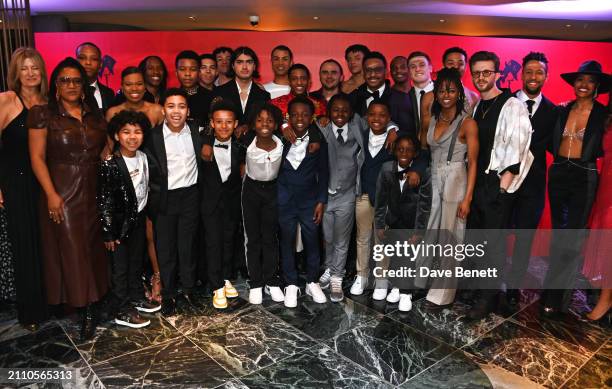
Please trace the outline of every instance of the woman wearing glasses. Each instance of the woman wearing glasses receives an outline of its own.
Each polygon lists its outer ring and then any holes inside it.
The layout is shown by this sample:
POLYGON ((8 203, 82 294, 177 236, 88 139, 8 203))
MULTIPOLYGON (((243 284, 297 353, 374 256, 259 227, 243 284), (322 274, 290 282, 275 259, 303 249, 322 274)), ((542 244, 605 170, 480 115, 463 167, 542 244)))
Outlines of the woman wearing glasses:
POLYGON ((42 244, 45 254, 45 275, 48 303, 54 305, 64 304, 80 309, 82 317, 81 326, 81 339, 87 339, 94 335, 96 319, 93 304, 101 299, 107 291, 108 282, 107 261, 96 204, 97 173, 101 153, 106 141, 106 124, 92 96, 83 85, 86 78, 85 70, 74 58, 65 58, 53 71, 50 82, 49 101, 47 105, 33 107, 28 117, 29 143, 33 170, 43 190, 41 213, 42 244))
POLYGON ((18 317, 20 324, 33 331, 46 318, 47 306, 44 292, 37 203, 39 197, 40 189, 31 167, 28 145, 28 131, 25 125, 29 109, 33 106, 46 103, 48 86, 44 62, 39 52, 31 48, 19 48, 12 55, 8 71, 8 79, 9 91, 0 94, 0 131, 2 147, 0 151, 0 213, 5 212, 8 225, 8 239, 10 250, 0 249, 0 257, 5 260, 8 252, 12 252, 14 261, 1 262, 0 298, 12 299, 12 295, 16 293, 18 317), (5 283, 10 277, 6 276, 14 270, 14 285, 5 283))

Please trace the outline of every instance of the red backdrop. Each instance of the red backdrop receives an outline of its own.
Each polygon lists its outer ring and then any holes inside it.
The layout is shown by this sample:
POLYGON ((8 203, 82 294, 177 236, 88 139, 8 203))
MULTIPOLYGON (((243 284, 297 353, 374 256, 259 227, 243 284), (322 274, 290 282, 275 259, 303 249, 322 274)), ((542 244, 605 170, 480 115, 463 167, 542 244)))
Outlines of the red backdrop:
MULTIPOLYGON (((73 56, 77 44, 87 41, 93 42, 101 48, 103 55, 109 55, 115 62, 111 74, 110 69, 105 70, 102 81, 114 89, 119 89, 121 70, 128 66, 137 65, 144 56, 156 54, 166 62, 170 75, 169 86, 177 85, 174 64, 175 55, 181 50, 192 49, 199 53, 210 53, 215 47, 222 46, 236 47, 243 45, 250 46, 259 54, 261 82, 268 82, 272 77, 269 54, 274 46, 284 44, 292 48, 295 63, 302 63, 309 67, 314 75, 318 74, 319 63, 328 58, 334 58, 344 65, 345 76, 349 74, 343 59, 344 49, 351 44, 360 43, 385 54, 388 60, 397 55, 407 55, 416 49, 430 54, 435 69, 441 68, 441 57, 445 49, 452 46, 459 46, 465 49, 469 55, 479 50, 495 51, 500 57, 502 71, 511 60, 520 63, 528 51, 539 51, 545 53, 549 60, 549 77, 543 92, 555 103, 573 99, 572 89, 560 78, 559 73, 575 71, 583 60, 592 59, 599 61, 606 72, 612 72, 612 43, 537 40, 533 39, 492 38, 428 35, 347 33, 309 32, 249 32, 227 31, 186 31, 182 32, 160 31, 156 32, 101 32, 79 33, 35 33, 36 48, 43 54, 49 73, 58 62, 67 56, 73 56)), ((517 80, 510 74, 503 86, 515 90, 520 88, 520 73, 517 80)), ((534 245, 534 255, 546 252, 547 242, 534 245)), ((548 203, 540 227, 550 227, 548 203)), ((463 82, 473 88, 467 71, 463 82)), ((313 90, 319 87, 318 76, 313 77, 313 90)), ((607 97, 601 96, 600 101, 607 102, 607 97)))

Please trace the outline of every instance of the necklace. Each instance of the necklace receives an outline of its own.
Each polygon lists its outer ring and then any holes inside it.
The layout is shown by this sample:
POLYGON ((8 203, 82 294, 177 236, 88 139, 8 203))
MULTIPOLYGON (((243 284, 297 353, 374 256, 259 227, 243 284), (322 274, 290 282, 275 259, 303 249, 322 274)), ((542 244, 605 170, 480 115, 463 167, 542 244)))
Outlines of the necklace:
POLYGON ((198 86, 193 86, 195 87, 189 88, 184 89, 185 91, 189 96, 194 95, 198 92, 198 86))
POLYGON ((484 110, 483 114, 481 116, 482 119, 484 120, 487 114, 495 104, 496 101, 501 94, 495 97, 492 102, 488 108, 484 110))
POLYGON ((452 118, 449 118, 451 119, 444 117, 441 113, 439 117, 440 121, 440 122, 449 123, 452 121, 452 118))

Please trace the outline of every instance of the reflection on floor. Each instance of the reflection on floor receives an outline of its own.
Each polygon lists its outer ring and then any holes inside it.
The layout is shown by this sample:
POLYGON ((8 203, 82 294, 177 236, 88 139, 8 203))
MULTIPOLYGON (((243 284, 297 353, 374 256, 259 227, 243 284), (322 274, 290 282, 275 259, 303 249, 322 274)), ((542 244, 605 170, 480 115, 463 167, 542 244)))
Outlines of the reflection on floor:
MULTIPOLYGON (((416 301, 410 313, 399 313, 397 306, 373 301, 369 295, 348 298, 342 303, 314 304, 309 296, 300 297, 298 308, 290 309, 267 300, 263 306, 253 307, 244 299, 245 285, 239 285, 243 296, 232 301, 229 308, 223 312, 213 309, 209 296, 198 296, 198 307, 179 306, 178 315, 171 317, 151 316, 152 326, 139 330, 124 329, 107 322, 99 325, 94 339, 84 343, 78 341, 78 327, 73 318, 50 321, 34 334, 23 330, 6 310, 0 317, 0 367, 67 367, 78 369, 78 380, 66 387, 122 388, 127 387, 196 388, 207 387, 240 388, 333 388, 535 388, 540 387, 603 388, 612 386, 612 332, 610 328, 580 322, 572 316, 560 321, 545 320, 538 315, 537 293, 524 292, 519 311, 507 317, 492 315, 478 322, 466 322, 465 313, 469 306, 461 303, 440 312, 430 312, 423 307, 423 299, 416 301)), ((587 309, 585 295, 577 291, 572 309, 576 315, 587 309)))

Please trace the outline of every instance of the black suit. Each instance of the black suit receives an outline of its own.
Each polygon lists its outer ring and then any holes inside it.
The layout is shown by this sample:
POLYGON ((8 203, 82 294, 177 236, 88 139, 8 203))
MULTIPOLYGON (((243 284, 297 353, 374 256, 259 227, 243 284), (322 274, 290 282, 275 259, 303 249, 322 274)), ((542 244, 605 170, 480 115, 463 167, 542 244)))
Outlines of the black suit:
POLYGON ((99 107, 102 111, 105 114, 108 109, 113 106, 115 95, 114 91, 110 88, 102 84, 98 81, 98 87, 101 93, 102 107, 99 107))
POLYGON ((421 127, 420 116, 420 111, 419 106, 416 99, 420 99, 420 96, 416 96, 416 92, 414 87, 413 87, 409 90, 408 94, 410 98, 411 106, 414 113, 413 118, 415 128, 417 128, 417 133, 419 132, 421 127))
POLYGON ((192 95, 188 95, 189 118, 195 121, 198 126, 204 126, 208 125, 209 121, 209 112, 211 104, 213 97, 213 92, 205 88, 199 87, 197 93, 192 95))
MULTIPOLYGON (((244 163, 246 149, 240 143, 233 141, 231 147, 231 173, 225 182, 222 181, 216 160, 202 162, 201 176, 200 180, 203 188, 200 205, 200 209, 205 235, 208 280, 213 291, 222 287, 225 279, 229 279, 234 271, 239 270, 234 267, 234 239, 238 229, 241 216, 240 207, 240 201, 242 182, 240 174, 240 165, 244 163)), ((199 279, 205 279, 201 273, 199 279)))
MULTIPOLYGON (((386 81, 384 90, 382 94, 378 99, 388 105, 390 110, 391 120, 397 124, 401 133, 407 133, 416 137, 418 132, 419 127, 415 125, 414 112, 413 105, 408 94, 400 92, 391 88, 390 83, 386 81)), ((368 107, 367 102, 370 96, 367 90, 367 85, 363 84, 349 95, 353 111, 357 113, 362 117, 366 117, 368 107)))
MULTIPOLYGON (((516 228, 517 237, 514 248, 512 260, 512 268, 506 279, 509 289, 517 289, 521 287, 529 262, 534 233, 539 224, 544 207, 546 190, 546 150, 552 139, 552 135, 557 119, 557 111, 555 105, 542 94, 542 99, 537 109, 530 118, 533 130, 530 146, 530 150, 534 156, 534 160, 528 173, 520 187, 515 193, 512 206, 513 212, 512 227, 516 228)), ((515 97, 519 92, 514 92, 515 97)))
MULTIPOLYGON (((177 288, 176 276, 178 271, 181 284, 185 293, 189 293, 194 286, 196 266, 195 255, 195 240, 198 223, 199 191, 197 185, 168 191, 168 173, 167 157, 162 124, 152 128, 145 142, 144 150, 147 155, 149 167, 149 213, 154 225, 155 240, 162 282, 164 286, 162 293, 164 299, 176 297, 177 288)), ((201 143, 197 127, 189 124, 198 170, 202 167, 200 155, 201 143)))
POLYGON ((543 305, 559 310, 565 311, 569 305, 575 281, 582 264, 581 250, 584 242, 588 221, 597 190, 598 174, 596 167, 596 159, 604 154, 602 145, 607 109, 595 100, 587 122, 582 143, 581 158, 570 160, 558 154, 569 115, 574 102, 564 107, 558 107, 559 116, 553 131, 551 149, 555 161, 549 170, 548 191, 553 231, 552 243, 549 253, 549 267, 544 283, 545 290, 541 300, 543 305))
POLYGON ((236 81, 233 80, 217 87, 213 91, 213 98, 220 97, 233 103, 239 114, 238 116, 239 124, 247 124, 250 115, 257 107, 262 105, 271 99, 270 93, 261 88, 254 82, 252 83, 246 106, 243 112, 238 87, 236 81))

